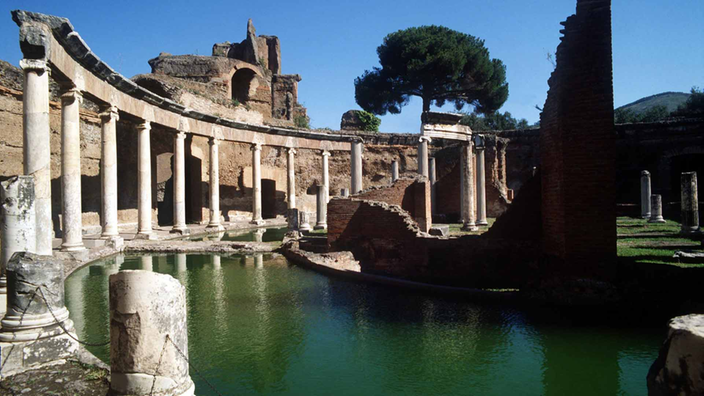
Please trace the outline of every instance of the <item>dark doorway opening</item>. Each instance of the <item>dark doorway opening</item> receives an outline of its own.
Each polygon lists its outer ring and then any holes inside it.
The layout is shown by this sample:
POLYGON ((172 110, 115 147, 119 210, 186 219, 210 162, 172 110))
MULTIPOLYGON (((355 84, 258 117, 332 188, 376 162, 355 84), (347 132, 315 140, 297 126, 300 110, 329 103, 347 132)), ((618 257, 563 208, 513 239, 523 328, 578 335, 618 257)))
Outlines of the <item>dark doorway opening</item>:
POLYGON ((250 86, 253 79, 256 73, 250 69, 240 69, 232 76, 231 84, 232 100, 244 104, 249 100, 249 96, 250 86))
POLYGON ((264 219, 275 218, 277 214, 276 211, 276 184, 275 180, 265 179, 261 179, 262 195, 262 216, 264 219))

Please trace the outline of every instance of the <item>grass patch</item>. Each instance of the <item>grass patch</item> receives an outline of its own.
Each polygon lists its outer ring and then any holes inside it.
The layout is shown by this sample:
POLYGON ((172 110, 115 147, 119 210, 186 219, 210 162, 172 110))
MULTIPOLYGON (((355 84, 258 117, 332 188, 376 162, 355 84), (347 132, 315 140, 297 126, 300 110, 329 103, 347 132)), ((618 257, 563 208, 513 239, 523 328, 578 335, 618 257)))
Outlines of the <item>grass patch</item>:
POLYGON ((478 235, 482 234, 488 230, 495 222, 496 218, 487 218, 488 226, 479 226, 479 229, 476 231, 462 231, 462 223, 457 223, 449 224, 449 235, 451 236, 474 235, 478 235))
POLYGON ((625 258, 633 260, 638 263, 661 264, 673 265, 681 267, 704 267, 704 264, 696 264, 682 263, 673 256, 676 251, 687 250, 701 250, 700 240, 679 235, 680 223, 669 220, 664 223, 648 223, 647 219, 620 217, 617 220, 617 233, 619 237, 617 241, 617 254, 619 258, 625 258))

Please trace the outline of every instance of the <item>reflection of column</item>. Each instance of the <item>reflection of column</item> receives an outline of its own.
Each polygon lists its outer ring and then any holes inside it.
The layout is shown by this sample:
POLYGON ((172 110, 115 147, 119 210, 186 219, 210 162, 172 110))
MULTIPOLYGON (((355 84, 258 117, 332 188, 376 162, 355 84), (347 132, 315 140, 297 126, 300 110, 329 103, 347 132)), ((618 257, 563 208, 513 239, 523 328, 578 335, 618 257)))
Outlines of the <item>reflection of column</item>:
POLYGON ((263 254, 261 253, 256 253, 255 252, 254 257, 255 268, 263 268, 263 254))
POLYGON ((391 169, 392 175, 392 183, 399 179, 399 170, 398 161, 396 160, 395 159, 392 163, 392 171, 391 169))
POLYGON ((150 131, 151 127, 150 122, 146 121, 137 125, 138 137, 138 233, 134 238, 141 239, 152 239, 153 235, 151 222, 152 214, 151 167, 150 131))
POLYGON ((82 239, 81 177, 80 156, 80 127, 79 108, 82 101, 82 95, 78 89, 72 89, 60 96, 62 108, 61 115, 61 174, 62 196, 62 251, 79 251, 85 249, 82 239))
POLYGON ((105 112, 100 114, 102 125, 102 132, 101 169, 102 227, 102 237, 107 238, 115 237, 119 235, 118 228, 118 195, 117 156, 116 123, 119 118, 117 106, 108 108, 105 112))
POLYGON ((66 306, 70 309, 70 316, 74 323, 74 327, 78 336, 82 338, 86 338, 85 329, 86 323, 85 312, 86 308, 85 291, 85 282, 89 275, 89 268, 84 268, 77 271, 65 280, 65 288, 66 298, 71 304, 66 306))
POLYGON ((326 204, 329 199, 329 159, 330 153, 327 151, 323 151, 322 156, 322 183, 324 191, 324 197, 326 204))
POLYGON ((262 217, 261 206, 261 153, 262 145, 259 143, 255 143, 252 147, 252 171, 253 209, 253 215, 251 223, 259 225, 264 224, 262 217))
POLYGON ((474 181, 473 167, 472 142, 470 141, 461 146, 461 198, 463 230, 468 231, 475 231, 479 228, 476 227, 475 220, 474 181))
POLYGON ((51 166, 50 147, 49 98, 49 69, 45 60, 27 59, 21 59, 20 66, 24 72, 23 113, 23 160, 24 174, 34 176, 36 227, 36 253, 42 255, 52 255, 53 228, 51 206, 51 179, 50 170, 51 166))
POLYGON ((184 144, 186 136, 185 132, 177 132, 174 137, 173 172, 173 227, 170 233, 177 233, 182 235, 189 234, 189 230, 186 225, 185 190, 185 151, 184 144))
POLYGON ((488 225, 486 217, 486 198, 485 175, 485 151, 484 147, 477 147, 476 152, 476 184, 477 186, 476 191, 477 197, 476 201, 477 209, 477 225, 488 225))
POLYGON ((428 166, 428 144, 431 139, 425 136, 421 136, 419 139, 418 150, 418 173, 428 178, 429 173, 428 166))
POLYGON ((363 190, 363 169, 362 156, 363 146, 362 142, 351 142, 351 194, 353 195, 358 193, 363 190))
POLYGON ((214 269, 218 270, 221 269, 221 258, 219 255, 213 254, 211 257, 212 264, 214 269))
POLYGON ((221 222, 219 191, 219 154, 218 147, 221 141, 212 137, 209 141, 210 148, 209 165, 209 174, 210 212, 210 219, 207 228, 209 230, 215 230, 219 231, 224 229, 221 222))
POLYGON ((641 172, 641 218, 649 218, 651 215, 651 205, 650 201, 651 193, 651 183, 650 174, 646 169, 641 172))
POLYGON ((436 179, 436 166, 435 157, 431 157, 429 160, 429 176, 431 188, 431 213, 434 214, 436 213, 436 185, 435 187, 436 179))
POLYGON ((180 273, 182 272, 186 272, 187 270, 187 255, 184 253, 180 253, 175 255, 176 270, 180 273))
POLYGON ((263 242, 263 235, 266 231, 266 229, 264 228, 259 228, 253 232, 255 240, 255 242, 263 242))
POLYGON ((293 148, 288 148, 287 159, 287 189, 288 209, 296 208, 295 183, 294 155, 296 154, 296 150, 293 148))
POLYGON ((142 270, 149 271, 153 271, 153 260, 152 256, 148 255, 143 255, 141 256, 140 257, 140 269, 142 270))

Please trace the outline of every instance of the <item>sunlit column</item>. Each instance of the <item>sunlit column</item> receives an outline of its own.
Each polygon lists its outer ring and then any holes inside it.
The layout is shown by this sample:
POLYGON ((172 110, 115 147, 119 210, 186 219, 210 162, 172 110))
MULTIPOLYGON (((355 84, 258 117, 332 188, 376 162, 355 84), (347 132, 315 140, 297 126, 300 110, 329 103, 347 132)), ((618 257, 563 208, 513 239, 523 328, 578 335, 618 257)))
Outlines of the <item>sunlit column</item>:
POLYGON ((287 189, 288 209, 292 209, 296 208, 295 180, 295 172, 294 165, 295 155, 297 151, 293 148, 288 148, 287 157, 287 189))
POLYGON ((351 142, 351 189, 350 193, 353 195, 358 193, 363 190, 363 161, 362 157, 363 147, 363 142, 351 142))
POLYGON ((219 231, 225 228, 221 225, 221 221, 219 191, 219 152, 218 147, 221 141, 212 137, 209 142, 210 146, 209 169, 209 181, 210 203, 210 219, 207 228, 209 230, 215 230, 219 231))
POLYGON ((119 235, 118 226, 118 187, 117 164, 117 148, 116 125, 119 118, 117 107, 111 106, 99 115, 102 123, 101 168, 101 198, 102 220, 102 238, 109 238, 117 237, 119 235))
POLYGON ((189 234, 189 230, 186 224, 185 192, 185 143, 186 133, 180 131, 174 135, 173 174, 173 227, 170 233, 177 233, 182 235, 189 234))
POLYGON ((152 197, 151 174, 151 159, 150 136, 151 125, 149 121, 137 124, 138 140, 138 233, 134 238, 141 239, 153 239, 154 235, 152 229, 152 197))
POLYGON ((77 89, 70 89, 61 96, 61 167, 62 173, 61 177, 62 193, 62 251, 79 251, 85 249, 82 239, 82 209, 81 205, 80 126, 79 109, 82 102, 82 93, 77 89))
POLYGON ((261 189, 261 154, 262 146, 259 142, 252 145, 252 171, 253 209, 253 215, 251 223, 259 225, 265 224, 262 218, 262 213, 261 206, 262 202, 261 189))

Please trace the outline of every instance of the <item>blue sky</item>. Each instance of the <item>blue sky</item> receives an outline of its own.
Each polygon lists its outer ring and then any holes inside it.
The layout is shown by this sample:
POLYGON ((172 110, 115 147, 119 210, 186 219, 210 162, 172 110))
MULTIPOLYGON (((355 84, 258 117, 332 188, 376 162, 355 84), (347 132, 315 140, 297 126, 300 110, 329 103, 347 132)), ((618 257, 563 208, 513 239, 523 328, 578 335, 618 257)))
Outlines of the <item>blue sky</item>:
MULTIPOLYGON (((547 91, 547 80, 553 68, 546 55, 554 52, 559 42, 560 22, 575 11, 575 0, 411 1, 371 1, 337 2, 326 0, 304 1, 209 1, 175 0, 167 2, 140 1, 94 2, 43 0, 4 0, 0 6, 0 58, 16 65, 21 57, 18 44, 18 27, 11 21, 10 10, 20 8, 69 18, 78 32, 98 56, 127 77, 151 71, 146 61, 161 53, 210 55, 214 42, 238 42, 245 38, 247 18, 252 18, 258 34, 278 36, 281 40, 283 74, 298 73, 303 77, 299 87, 299 100, 308 108, 312 126, 338 129, 342 112, 358 108, 354 100, 354 78, 378 64, 376 49, 386 34, 408 27, 433 24, 442 25, 484 39, 492 57, 501 59, 506 64, 510 95, 502 110, 533 123, 540 117, 535 105, 543 106, 547 91)), ((614 100, 616 107, 646 96, 667 91, 689 92, 692 86, 704 87, 704 0, 615 0, 613 6, 614 100)), ((420 123, 421 100, 412 100, 399 115, 382 116, 381 130, 387 132, 418 132, 420 123)))

